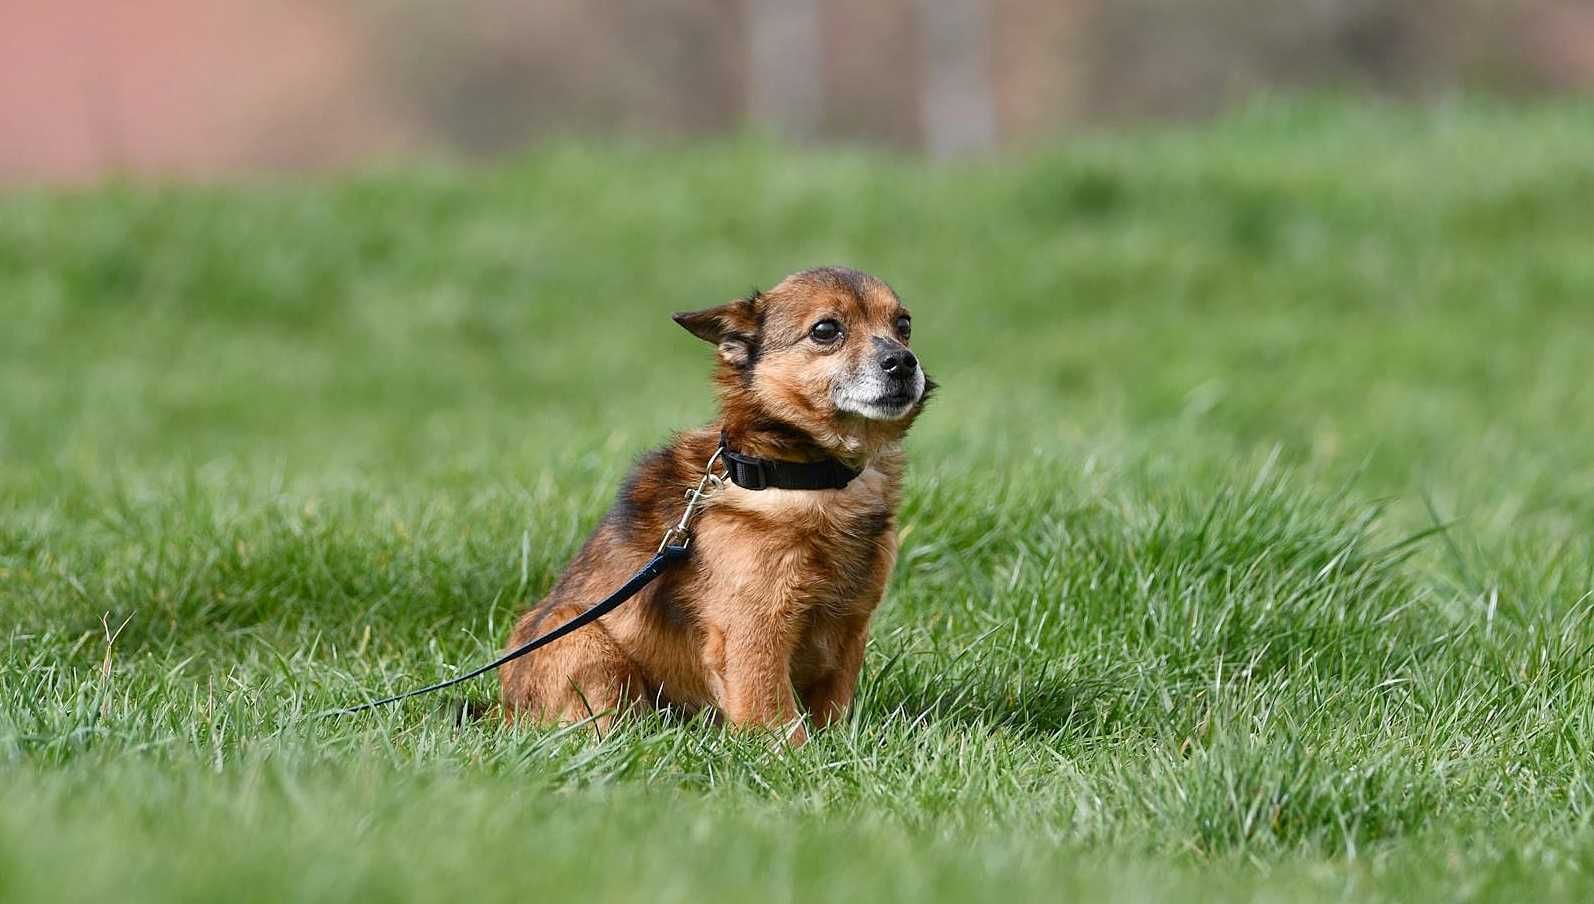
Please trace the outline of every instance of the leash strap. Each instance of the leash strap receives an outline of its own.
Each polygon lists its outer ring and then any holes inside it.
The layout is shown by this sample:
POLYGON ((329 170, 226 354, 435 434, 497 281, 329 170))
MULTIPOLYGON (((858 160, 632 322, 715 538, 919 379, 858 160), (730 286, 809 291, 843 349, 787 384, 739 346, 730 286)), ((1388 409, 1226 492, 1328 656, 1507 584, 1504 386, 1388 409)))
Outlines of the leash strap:
POLYGON ((454 686, 496 669, 507 663, 531 653, 591 623, 627 601, 660 576, 670 564, 686 557, 689 548, 684 544, 662 546, 658 553, 624 584, 609 596, 558 627, 506 653, 495 660, 463 675, 428 686, 357 706, 326 712, 323 716, 335 716, 355 714, 406 699, 454 686))

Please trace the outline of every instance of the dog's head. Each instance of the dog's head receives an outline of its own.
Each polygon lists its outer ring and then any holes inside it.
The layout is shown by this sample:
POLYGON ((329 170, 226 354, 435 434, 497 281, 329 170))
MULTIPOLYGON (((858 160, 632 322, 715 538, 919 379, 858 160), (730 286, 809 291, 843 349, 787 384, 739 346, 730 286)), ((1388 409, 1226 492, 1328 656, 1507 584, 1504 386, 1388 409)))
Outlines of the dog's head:
POLYGON ((676 314, 674 319, 693 334, 717 346, 719 364, 716 376, 727 425, 788 432, 792 427, 824 449, 848 457, 866 454, 906 432, 934 387, 910 347, 911 314, 888 284, 874 277, 851 269, 826 267, 792 274, 772 289, 707 310, 676 314))

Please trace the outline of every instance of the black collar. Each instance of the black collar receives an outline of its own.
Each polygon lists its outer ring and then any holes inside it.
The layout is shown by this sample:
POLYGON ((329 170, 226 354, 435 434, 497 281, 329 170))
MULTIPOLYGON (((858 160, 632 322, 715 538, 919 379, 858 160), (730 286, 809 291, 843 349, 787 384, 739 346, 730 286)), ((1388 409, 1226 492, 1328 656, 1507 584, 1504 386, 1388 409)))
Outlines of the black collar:
POLYGON ((779 489, 806 490, 831 490, 842 489, 862 473, 833 459, 826 459, 814 462, 802 462, 762 459, 737 453, 725 447, 722 456, 729 479, 738 486, 750 490, 779 489))

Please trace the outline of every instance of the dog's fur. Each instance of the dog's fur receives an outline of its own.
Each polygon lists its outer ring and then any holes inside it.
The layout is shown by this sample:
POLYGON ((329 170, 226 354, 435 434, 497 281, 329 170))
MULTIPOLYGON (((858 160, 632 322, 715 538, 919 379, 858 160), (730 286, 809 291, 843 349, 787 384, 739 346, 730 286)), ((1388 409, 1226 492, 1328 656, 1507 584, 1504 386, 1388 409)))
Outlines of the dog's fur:
POLYGON ((663 533, 677 518, 723 434, 734 451, 766 459, 813 462, 831 457, 863 472, 842 490, 749 490, 727 483, 709 497, 693 523, 691 553, 633 600, 600 621, 503 668, 501 682, 505 716, 568 723, 594 717, 600 731, 631 704, 659 703, 688 712, 711 706, 732 725, 775 729, 794 745, 807 738, 799 704, 817 728, 842 716, 852 701, 869 625, 896 557, 895 519, 903 462, 900 442, 934 386, 919 367, 912 379, 884 375, 882 355, 907 350, 907 311, 891 288, 873 276, 844 268, 819 268, 791 275, 774 288, 708 310, 674 315, 679 324, 716 347, 720 419, 640 459, 608 514, 543 601, 520 617, 508 642, 513 647, 573 617, 612 591, 652 557, 663 533), (842 337, 825 344, 811 331, 823 319, 841 325, 842 337))

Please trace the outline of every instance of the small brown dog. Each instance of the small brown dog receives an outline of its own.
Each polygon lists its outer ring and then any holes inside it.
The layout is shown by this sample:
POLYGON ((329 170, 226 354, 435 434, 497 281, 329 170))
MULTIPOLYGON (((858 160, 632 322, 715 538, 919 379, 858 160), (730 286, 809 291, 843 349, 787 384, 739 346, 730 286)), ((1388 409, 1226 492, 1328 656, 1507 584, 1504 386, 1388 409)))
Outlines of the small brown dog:
POLYGON ((798 701, 817 728, 844 715, 853 698, 869 626, 896 558, 895 518, 903 461, 900 443, 933 388, 909 347, 911 317, 892 289, 877 278, 848 268, 819 268, 791 275, 774 288, 711 309, 674 315, 683 328, 716 346, 720 419, 640 459, 611 510, 543 601, 519 618, 509 642, 511 648, 573 617, 618 587, 651 558, 720 445, 727 478, 703 503, 692 529, 691 557, 671 569, 631 602, 589 626, 503 668, 501 682, 505 715, 568 723, 594 717, 600 731, 630 704, 654 702, 689 711, 712 706, 733 725, 773 728, 795 745, 807 739, 798 701))

